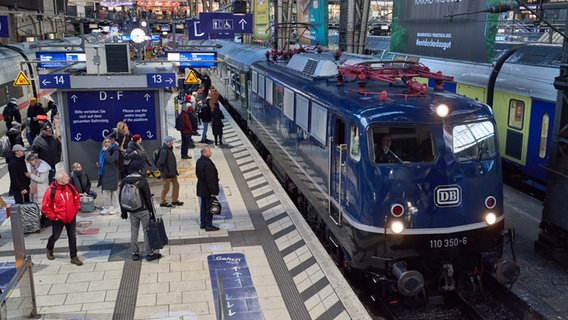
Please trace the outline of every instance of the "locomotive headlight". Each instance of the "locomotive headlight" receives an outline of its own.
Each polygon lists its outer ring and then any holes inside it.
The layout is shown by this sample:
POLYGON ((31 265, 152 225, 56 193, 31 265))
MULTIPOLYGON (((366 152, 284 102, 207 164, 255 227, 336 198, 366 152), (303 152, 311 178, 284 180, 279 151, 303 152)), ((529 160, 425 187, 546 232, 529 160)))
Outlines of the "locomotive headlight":
POLYGON ((390 226, 391 231, 396 234, 401 233, 404 229, 404 224, 401 222, 397 220, 395 221, 393 221, 390 226))
POLYGON ((485 217, 485 221, 488 225, 492 225, 496 222, 497 218, 497 216, 492 212, 488 212, 485 217))
POLYGON ((435 109, 437 115, 441 117, 446 117, 449 113, 449 107, 445 104, 439 104, 435 109))

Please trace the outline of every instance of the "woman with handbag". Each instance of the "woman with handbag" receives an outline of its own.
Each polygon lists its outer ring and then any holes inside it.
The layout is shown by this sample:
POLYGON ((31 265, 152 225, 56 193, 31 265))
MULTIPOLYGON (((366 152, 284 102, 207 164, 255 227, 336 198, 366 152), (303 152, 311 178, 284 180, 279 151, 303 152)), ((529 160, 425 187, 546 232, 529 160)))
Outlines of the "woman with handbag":
POLYGON ((31 179, 30 187, 31 201, 35 203, 40 207, 41 207, 43 197, 45 193, 49 186, 49 173, 52 167, 46 162, 38 158, 37 154, 31 152, 26 158, 26 164, 28 172, 30 172, 30 181, 31 179))

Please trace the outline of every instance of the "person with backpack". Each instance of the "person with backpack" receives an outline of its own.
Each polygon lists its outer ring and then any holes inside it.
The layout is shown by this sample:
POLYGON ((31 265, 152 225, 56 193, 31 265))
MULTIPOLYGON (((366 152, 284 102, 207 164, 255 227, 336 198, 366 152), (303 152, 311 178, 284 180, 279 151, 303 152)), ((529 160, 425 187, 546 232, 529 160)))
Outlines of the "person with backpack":
POLYGON ((127 161, 130 163, 135 160, 139 160, 142 164, 142 172, 146 172, 147 170, 156 171, 153 165, 149 159, 145 149, 142 144, 142 138, 140 134, 134 134, 131 141, 129 142, 124 155, 125 162, 127 161))
POLYGON ((160 172, 160 175, 163 181, 163 185, 160 200, 160 206, 165 207, 180 206, 184 204, 183 202, 179 201, 179 183, 177 177, 178 176, 176 159, 173 151, 174 137, 168 136, 164 138, 163 144, 155 156, 156 164, 160 172), (165 200, 169 192, 170 184, 173 184, 172 198, 172 202, 170 203, 165 200))
POLYGON ((183 125, 183 129, 180 131, 182 140, 181 147, 181 159, 191 159, 191 156, 188 155, 188 151, 190 147, 193 143, 192 138, 192 126, 188 112, 188 107, 189 103, 185 103, 182 105, 182 109, 178 117, 183 125))
POLYGON ((55 180, 50 185, 43 196, 41 211, 48 219, 52 221, 52 233, 48 240, 46 248, 47 260, 54 260, 55 258, 53 251, 56 242, 59 238, 64 227, 66 229, 70 254, 70 262, 78 266, 84 265, 77 255, 76 226, 76 217, 77 213, 80 209, 80 197, 74 186, 69 184, 69 175, 63 170, 58 170, 55 175, 55 180))
POLYGON ((119 212, 119 205, 117 192, 119 179, 119 167, 118 165, 120 149, 112 138, 106 138, 104 139, 102 148, 99 157, 99 161, 97 162, 99 178, 98 185, 102 188, 104 200, 103 208, 99 213, 103 215, 111 215, 119 212))
POLYGON ((205 99, 205 101, 201 107, 201 118, 203 125, 203 130, 201 139, 201 143, 209 143, 210 141, 206 139, 208 127, 210 122, 212 121, 212 115, 210 103, 211 99, 209 96, 205 99))
POLYGON ((4 109, 2 114, 6 125, 7 130, 9 130, 12 126, 13 122, 15 121, 20 124, 21 124, 22 120, 20 111, 19 111, 16 98, 11 98, 4 109))
POLYGON ((6 134, 10 142, 10 147, 15 145, 17 144, 24 145, 24 142, 21 133, 21 124, 16 121, 12 121, 11 127, 7 132, 6 134))
MULTIPOLYGON (((119 193, 120 195, 119 200, 121 208, 121 218, 126 220, 130 216, 131 230, 131 239, 132 259, 136 261, 140 260, 140 249, 138 243, 138 237, 141 224, 143 230, 147 230, 151 217, 155 215, 155 210, 153 206, 151 191, 147 179, 142 173, 142 169, 145 165, 138 159, 133 159, 129 166, 129 174, 122 179, 119 193)), ((146 261, 153 261, 162 257, 158 250, 152 250, 150 244, 147 234, 144 231, 144 246, 147 254, 146 261)))

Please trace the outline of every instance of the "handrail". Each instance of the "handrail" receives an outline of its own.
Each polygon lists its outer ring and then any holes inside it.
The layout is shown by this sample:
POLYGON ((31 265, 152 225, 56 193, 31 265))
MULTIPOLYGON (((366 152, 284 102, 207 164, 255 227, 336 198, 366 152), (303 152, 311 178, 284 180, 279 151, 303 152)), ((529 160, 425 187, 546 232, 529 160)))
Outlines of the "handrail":
MULTIPOLYGON (((0 320, 4 320, 3 316, 9 316, 5 313, 6 303, 10 295, 15 288, 19 285, 22 278, 26 273, 29 273, 30 289, 30 296, 32 304, 30 314, 25 316, 33 317, 37 316, 37 305, 35 295, 35 290, 33 278, 32 261, 31 256, 27 255, 25 258, 22 265, 16 269, 16 274, 12 278, 9 283, 6 290, 0 293, 0 310, 3 310, 0 313, 0 320)), ((20 285, 20 291, 22 288, 20 285)))

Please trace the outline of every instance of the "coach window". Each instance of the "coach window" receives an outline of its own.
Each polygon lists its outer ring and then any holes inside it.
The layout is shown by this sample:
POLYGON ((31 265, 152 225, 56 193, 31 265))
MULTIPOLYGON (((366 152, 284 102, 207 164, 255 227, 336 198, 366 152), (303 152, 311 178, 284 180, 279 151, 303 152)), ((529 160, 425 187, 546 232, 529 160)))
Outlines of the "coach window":
POLYGON ((514 99, 511 99, 509 103, 509 119, 508 123, 509 127, 516 128, 514 129, 522 130, 523 126, 523 122, 525 107, 525 105, 523 101, 514 99))
POLYGON ((478 122, 456 125, 453 129, 452 135, 453 139, 453 152, 456 160, 461 162, 468 161, 473 161, 489 159, 495 157, 496 153, 495 134, 495 130, 493 124, 489 121, 478 122))
POLYGON ((257 72, 253 71, 252 70, 251 77, 251 81, 252 91, 255 93, 257 93, 257 72))
POLYGON ((277 83, 274 83, 274 91, 273 95, 274 101, 274 105, 278 107, 280 109, 282 109, 284 101, 284 87, 277 83))
POLYGON ((258 94, 261 98, 265 98, 265 78, 264 76, 259 74, 258 77, 258 94))
POLYGON ((265 97, 267 102, 272 105, 273 103, 273 83, 272 79, 270 79, 266 78, 266 92, 265 97))
POLYGON ((351 125, 350 134, 350 157, 356 161, 360 161, 360 153, 359 134, 357 125, 353 124, 351 125))
POLYGON ((545 158, 546 156, 547 145, 548 137, 548 132, 550 124, 549 114, 545 113, 542 118, 541 123, 540 143, 539 146, 539 157, 541 158, 545 158))

